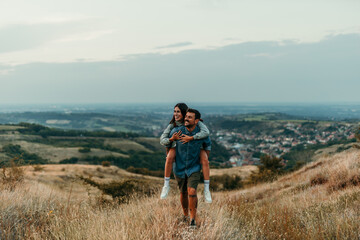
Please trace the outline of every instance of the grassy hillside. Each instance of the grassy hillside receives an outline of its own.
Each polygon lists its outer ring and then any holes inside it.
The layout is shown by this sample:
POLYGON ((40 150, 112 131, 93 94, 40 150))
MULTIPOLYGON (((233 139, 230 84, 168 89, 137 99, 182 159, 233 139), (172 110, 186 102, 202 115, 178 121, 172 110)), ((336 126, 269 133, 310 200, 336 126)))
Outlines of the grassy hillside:
MULTIPOLYGON (((125 169, 129 167, 142 168, 146 168, 153 171, 163 170, 165 161, 165 148, 159 144, 159 138, 151 137, 145 137, 135 133, 113 132, 98 131, 68 130, 51 128, 36 124, 22 123, 18 125, 0 125, 0 167, 7 164, 10 158, 21 156, 25 164, 67 163, 79 163, 100 164, 105 161, 109 161, 111 164, 125 169)), ((223 165, 229 158, 226 150, 220 145, 214 142, 213 149, 210 159, 212 165, 217 166, 223 165)))
POLYGON ((20 181, 12 190, 1 184, 0 207, 0 239, 155 239, 358 239, 360 231, 360 150, 352 148, 336 154, 323 156, 295 172, 281 177, 275 182, 258 185, 235 191, 213 193, 214 202, 210 205, 203 202, 201 188, 199 189, 198 226, 196 230, 189 229, 181 220, 181 209, 175 184, 171 183, 173 189, 168 199, 162 201, 158 199, 162 180, 158 178, 145 177, 125 172, 115 167, 108 168, 95 166, 67 165, 46 166, 42 169, 27 167, 24 181, 20 181), (105 184, 114 181, 120 182, 126 179, 146 182, 145 187, 153 190, 152 194, 137 193, 125 203, 114 200, 111 196, 102 194, 99 188, 87 183, 81 179, 91 179, 95 182, 105 184))
POLYGON ((164 121, 164 116, 158 116, 155 114, 150 114, 138 112, 139 113, 118 113, 114 114, 87 112, 70 113, 58 112, 36 111, 34 112, 24 112, 0 113, 0 123, 9 123, 30 122, 40 124, 45 126, 65 129, 92 130, 102 130, 110 132, 118 131, 125 132, 135 132, 145 134, 150 134, 155 130, 160 130, 160 126, 162 126, 164 121))

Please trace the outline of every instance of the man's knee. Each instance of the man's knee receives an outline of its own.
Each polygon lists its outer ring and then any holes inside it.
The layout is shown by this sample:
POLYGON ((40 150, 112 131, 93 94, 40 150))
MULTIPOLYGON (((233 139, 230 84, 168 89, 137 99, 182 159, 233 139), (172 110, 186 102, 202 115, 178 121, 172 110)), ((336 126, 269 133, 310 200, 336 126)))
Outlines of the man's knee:
POLYGON ((189 197, 197 197, 197 196, 196 193, 197 195, 196 189, 192 188, 188 188, 188 191, 189 197))

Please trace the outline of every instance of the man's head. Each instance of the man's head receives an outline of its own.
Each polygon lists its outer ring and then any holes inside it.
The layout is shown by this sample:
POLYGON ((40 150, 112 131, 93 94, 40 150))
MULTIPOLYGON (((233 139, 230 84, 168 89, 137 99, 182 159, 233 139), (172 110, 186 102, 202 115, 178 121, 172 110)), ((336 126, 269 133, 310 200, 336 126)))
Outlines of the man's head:
POLYGON ((200 120, 201 116, 200 112, 194 109, 189 108, 187 111, 185 118, 185 122, 184 123, 185 127, 190 128, 190 129, 196 126, 196 125, 200 120))

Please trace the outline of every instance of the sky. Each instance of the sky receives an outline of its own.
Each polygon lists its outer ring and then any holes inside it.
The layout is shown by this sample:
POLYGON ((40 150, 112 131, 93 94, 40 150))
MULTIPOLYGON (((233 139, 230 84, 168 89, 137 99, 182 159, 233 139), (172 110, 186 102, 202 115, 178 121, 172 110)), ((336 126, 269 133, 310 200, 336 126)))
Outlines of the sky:
POLYGON ((102 1, 96 0, 59 1, 38 0, 28 1, 0 1, 0 104, 49 103, 96 103, 197 102, 360 102, 360 67, 360 0, 320 0, 314 1, 272 0, 181 0, 113 0, 102 1))

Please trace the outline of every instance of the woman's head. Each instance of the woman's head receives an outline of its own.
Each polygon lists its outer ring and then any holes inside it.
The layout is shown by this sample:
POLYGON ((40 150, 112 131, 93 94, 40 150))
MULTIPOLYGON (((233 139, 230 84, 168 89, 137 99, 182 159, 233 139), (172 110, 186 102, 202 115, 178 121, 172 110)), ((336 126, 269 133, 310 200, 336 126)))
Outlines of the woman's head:
POLYGON ((174 108, 174 112, 172 120, 169 122, 172 123, 175 125, 176 125, 175 121, 182 122, 184 122, 184 118, 188 109, 188 106, 184 103, 177 103, 174 108))

